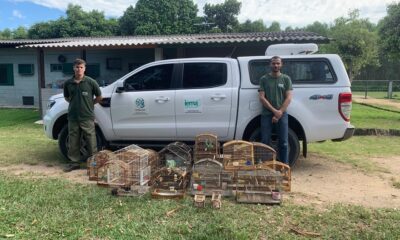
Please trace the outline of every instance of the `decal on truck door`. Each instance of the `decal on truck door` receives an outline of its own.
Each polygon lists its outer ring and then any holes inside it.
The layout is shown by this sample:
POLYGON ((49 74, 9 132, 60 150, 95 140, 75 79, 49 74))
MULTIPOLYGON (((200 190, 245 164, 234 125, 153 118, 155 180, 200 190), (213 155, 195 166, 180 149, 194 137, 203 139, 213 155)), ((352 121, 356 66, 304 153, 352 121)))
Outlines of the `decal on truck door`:
POLYGON ((143 98, 137 98, 135 101, 136 108, 135 109, 136 112, 147 112, 145 106, 145 102, 143 98))
POLYGON ((201 97, 192 97, 190 98, 184 98, 184 104, 183 102, 184 108, 184 112, 187 113, 201 113, 202 111, 202 104, 201 97))

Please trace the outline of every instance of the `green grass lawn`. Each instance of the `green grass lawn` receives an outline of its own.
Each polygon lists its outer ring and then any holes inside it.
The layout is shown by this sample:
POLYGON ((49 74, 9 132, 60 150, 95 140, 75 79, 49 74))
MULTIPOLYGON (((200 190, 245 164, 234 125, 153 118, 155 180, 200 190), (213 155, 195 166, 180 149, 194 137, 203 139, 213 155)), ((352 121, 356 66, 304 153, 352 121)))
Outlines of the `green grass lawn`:
MULTIPOLYGON (((232 199, 224 199, 220 210, 212 210, 209 203, 205 209, 193 208, 192 199, 188 197, 181 201, 167 200, 153 200, 147 195, 137 198, 112 197, 109 189, 90 184, 80 184, 71 182, 61 177, 45 178, 34 178, 13 176, 4 171, 0 173, 0 238, 19 239, 309 239, 294 233, 291 229, 318 233, 322 239, 398 239, 400 235, 399 225, 400 213, 397 209, 373 209, 357 206, 337 204, 321 208, 321 206, 301 206, 293 204, 289 199, 280 206, 238 204, 232 199), (169 216, 167 212, 177 210, 169 216)), ((0 166, 23 163, 32 164, 59 165, 65 161, 58 150, 57 142, 44 136, 42 126, 32 123, 40 118, 38 112, 30 110, 20 110, 0 109, 0 121, 0 166)), ((349 156, 359 162, 377 154, 397 155, 395 146, 400 146, 400 141, 394 138, 356 137, 341 143, 310 144, 310 151, 318 153, 333 159, 349 156)), ((368 163, 356 163, 360 166, 368 163)))
MULTIPOLYGON (((372 91, 368 91, 367 93, 367 97, 370 97, 382 99, 388 99, 388 93, 383 91, 381 92, 372 91)), ((400 92, 393 92, 391 101, 393 101, 400 102, 400 92)), ((352 91, 353 95, 365 96, 365 91, 352 91)))
POLYGON ((368 128, 391 129, 400 129, 400 113, 388 111, 377 109, 372 107, 359 104, 353 102, 351 116, 351 123, 357 128, 368 128))

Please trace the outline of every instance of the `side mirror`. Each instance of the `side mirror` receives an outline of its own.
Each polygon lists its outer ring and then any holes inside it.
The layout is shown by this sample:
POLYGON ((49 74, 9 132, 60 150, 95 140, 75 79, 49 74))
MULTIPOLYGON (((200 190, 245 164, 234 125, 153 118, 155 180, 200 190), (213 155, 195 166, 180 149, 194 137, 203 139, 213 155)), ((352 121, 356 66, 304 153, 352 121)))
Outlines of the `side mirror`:
POLYGON ((125 92, 125 88, 122 86, 116 88, 116 93, 121 93, 125 92))

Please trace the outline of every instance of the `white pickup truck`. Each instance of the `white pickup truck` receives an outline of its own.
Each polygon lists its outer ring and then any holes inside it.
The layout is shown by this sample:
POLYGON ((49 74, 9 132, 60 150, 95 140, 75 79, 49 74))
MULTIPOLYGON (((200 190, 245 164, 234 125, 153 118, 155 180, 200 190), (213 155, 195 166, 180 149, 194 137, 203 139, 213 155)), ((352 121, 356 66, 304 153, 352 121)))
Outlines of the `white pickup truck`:
MULTIPOLYGON (((269 63, 271 56, 250 56, 252 57, 224 58, 191 58, 156 61, 137 68, 109 86, 102 88, 103 102, 95 106, 97 137, 99 147, 114 145, 122 146, 133 143, 150 146, 162 145, 174 141, 193 142, 196 135, 202 133, 215 133, 221 142, 237 139, 255 141, 259 140, 260 113, 262 107, 258 97, 259 78, 269 70, 269 63)), ((305 55, 297 54, 295 55, 281 55, 284 64, 282 71, 291 77, 293 84, 293 99, 288 109, 289 119, 289 160, 292 167, 300 154, 300 141, 302 141, 303 156, 307 154, 307 143, 328 140, 342 141, 353 136, 354 128, 350 123, 352 97, 349 80, 344 66, 339 56, 331 54, 317 54, 305 55)), ((49 99, 48 109, 44 118, 44 131, 49 138, 58 139, 61 152, 66 156, 68 139, 67 118, 68 104, 60 93, 49 99)), ((85 157, 85 146, 80 150, 85 157)))

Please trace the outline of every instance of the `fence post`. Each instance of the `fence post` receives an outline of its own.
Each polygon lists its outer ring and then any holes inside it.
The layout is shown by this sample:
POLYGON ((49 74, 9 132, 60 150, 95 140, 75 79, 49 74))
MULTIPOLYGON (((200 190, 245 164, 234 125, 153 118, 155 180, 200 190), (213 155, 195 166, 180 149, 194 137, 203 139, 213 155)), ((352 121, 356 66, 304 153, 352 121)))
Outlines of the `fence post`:
POLYGON ((368 81, 365 81, 366 85, 365 83, 365 99, 367 99, 368 87, 368 81))
POLYGON ((388 90, 388 99, 392 99, 393 81, 391 80, 389 81, 388 90))

